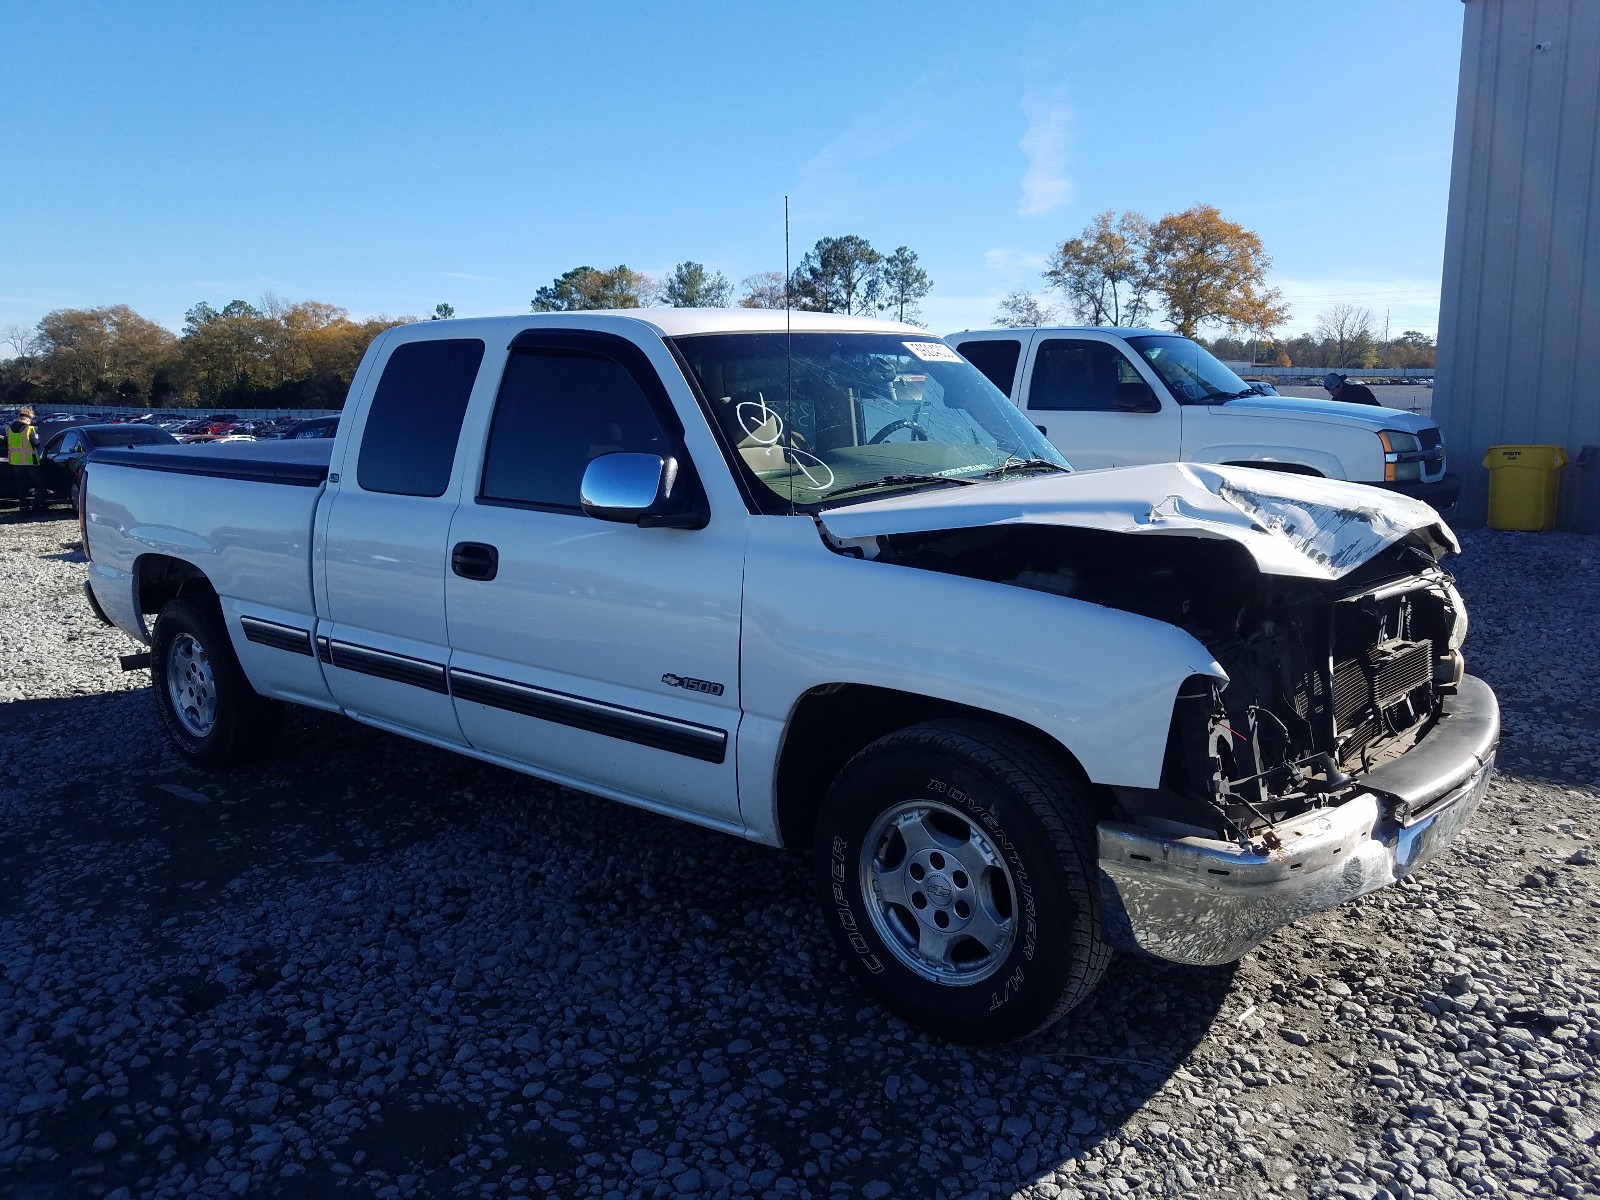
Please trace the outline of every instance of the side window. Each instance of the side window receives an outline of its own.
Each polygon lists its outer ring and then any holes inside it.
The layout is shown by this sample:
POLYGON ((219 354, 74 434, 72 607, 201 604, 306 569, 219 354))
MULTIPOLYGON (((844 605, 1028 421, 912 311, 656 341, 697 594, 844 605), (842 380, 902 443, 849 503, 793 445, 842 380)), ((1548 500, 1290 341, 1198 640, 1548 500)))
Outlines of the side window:
POLYGON ((56 448, 52 457, 63 458, 79 453, 81 449, 81 435, 75 432, 69 432, 62 437, 56 448))
POLYGON ((1051 339, 1039 345, 1026 406, 1031 410, 1058 411, 1117 411, 1115 400, 1119 384, 1140 382, 1142 378, 1127 357, 1113 345, 1099 341, 1051 339))
POLYGON ((1009 339, 984 339, 959 343, 955 348, 998 388, 1009 397, 1014 383, 1021 350, 1021 341, 1009 339))
POLYGON ((657 417, 632 374, 622 364, 601 355, 572 350, 514 350, 507 365, 492 420, 480 494, 482 500, 578 511, 580 482, 589 461, 603 454, 626 451, 670 455, 674 451, 657 417))
POLYGON ((357 471, 358 483, 363 490, 394 494, 435 497, 443 495, 449 481, 466 405, 486 348, 479 339, 425 340, 401 345, 392 352, 381 376, 362 432, 357 471))

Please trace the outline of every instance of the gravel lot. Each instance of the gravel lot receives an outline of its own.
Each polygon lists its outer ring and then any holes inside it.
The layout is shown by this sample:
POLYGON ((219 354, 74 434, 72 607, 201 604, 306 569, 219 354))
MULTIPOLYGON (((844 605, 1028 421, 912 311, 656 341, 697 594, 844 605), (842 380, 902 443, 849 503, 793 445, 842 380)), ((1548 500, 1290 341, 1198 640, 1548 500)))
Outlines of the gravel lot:
POLYGON ((94 622, 78 592, 84 571, 71 520, 0 519, 0 588, 10 620, 0 666, 0 1196, 643 1196, 904 1197, 1600 1195, 1600 975, 1598 967, 1600 716, 1591 700, 1600 671, 1600 540, 1561 534, 1471 533, 1458 567, 1475 623, 1466 651, 1505 706, 1501 775, 1466 841, 1415 880, 1278 934, 1236 967, 1203 970, 1119 957, 1088 1008, 1029 1044, 981 1051, 939 1043, 884 1015, 847 976, 828 942, 799 859, 446 755, 327 715, 295 713, 280 754, 251 772, 213 778, 180 765, 156 730, 146 673, 122 674, 115 657, 138 647, 94 622))

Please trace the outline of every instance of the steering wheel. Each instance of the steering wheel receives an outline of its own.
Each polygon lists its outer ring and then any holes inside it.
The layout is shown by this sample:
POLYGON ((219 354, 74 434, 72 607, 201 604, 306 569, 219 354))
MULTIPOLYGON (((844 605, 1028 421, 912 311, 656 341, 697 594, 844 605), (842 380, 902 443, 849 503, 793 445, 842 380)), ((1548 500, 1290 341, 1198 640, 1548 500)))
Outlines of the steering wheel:
POLYGON ((867 445, 875 445, 883 443, 892 434, 902 429, 910 429, 912 441, 929 441, 928 433, 912 418, 901 418, 888 423, 869 439, 867 445))

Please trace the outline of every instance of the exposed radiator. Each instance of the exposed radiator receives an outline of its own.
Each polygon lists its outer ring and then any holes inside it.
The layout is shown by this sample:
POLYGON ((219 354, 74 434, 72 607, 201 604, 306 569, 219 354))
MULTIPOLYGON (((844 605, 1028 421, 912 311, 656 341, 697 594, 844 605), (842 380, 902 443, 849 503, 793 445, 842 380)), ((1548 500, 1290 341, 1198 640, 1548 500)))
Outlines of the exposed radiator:
MULTIPOLYGON (((1364 747, 1386 729, 1380 715, 1418 688, 1432 683, 1433 651, 1431 642, 1390 641, 1376 645, 1364 655, 1335 665, 1333 679, 1335 727, 1337 736, 1346 740, 1346 750, 1364 747)), ((1424 712, 1427 706, 1419 706, 1418 713, 1424 712)), ((1417 717, 1411 717, 1406 724, 1414 723, 1417 717)))

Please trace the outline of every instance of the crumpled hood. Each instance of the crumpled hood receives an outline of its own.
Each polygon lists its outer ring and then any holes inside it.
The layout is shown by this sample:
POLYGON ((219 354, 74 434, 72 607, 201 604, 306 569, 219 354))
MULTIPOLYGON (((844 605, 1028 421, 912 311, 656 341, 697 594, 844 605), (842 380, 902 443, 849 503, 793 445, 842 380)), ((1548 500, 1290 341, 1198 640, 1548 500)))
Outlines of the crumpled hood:
POLYGON ((1233 541, 1245 546, 1265 574, 1326 580, 1337 580, 1403 537, 1419 532, 1435 557, 1460 550, 1455 537, 1436 512, 1422 501, 1366 485, 1264 470, 1193 463, 1168 463, 1070 474, 1058 474, 906 494, 819 512, 818 520, 829 535, 843 543, 880 536, 1012 524, 1056 525, 1148 536, 1199 537, 1233 541))

